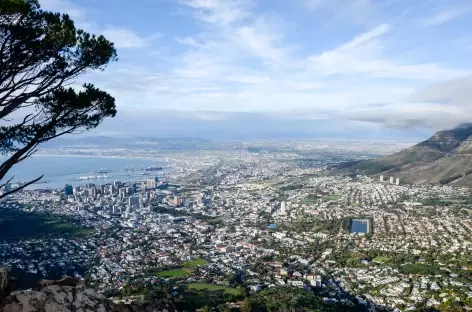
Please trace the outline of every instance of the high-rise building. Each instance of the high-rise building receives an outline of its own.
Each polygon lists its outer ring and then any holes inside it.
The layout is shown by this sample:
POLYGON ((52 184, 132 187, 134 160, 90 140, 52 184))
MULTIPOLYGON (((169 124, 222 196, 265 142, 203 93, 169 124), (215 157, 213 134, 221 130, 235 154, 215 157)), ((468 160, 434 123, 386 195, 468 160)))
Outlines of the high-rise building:
POLYGON ((174 204, 176 207, 180 207, 182 204, 182 198, 178 196, 174 196, 174 204))
POLYGON ((380 175, 380 182, 384 182, 384 176, 382 175, 380 175))
POLYGON ((123 200, 126 196, 126 188, 120 188, 119 191, 119 198, 123 200))
POLYGON ((119 188, 121 186, 121 182, 119 181, 114 181, 113 184, 114 187, 115 185, 115 188, 119 188))
POLYGON ((150 179, 149 178, 146 182, 146 186, 149 188, 155 188, 157 186, 156 179, 154 178, 150 179))
POLYGON ((140 202, 140 197, 138 196, 132 196, 128 198, 128 206, 132 208, 139 208, 140 202))
POLYGON ((395 184, 398 185, 400 184, 400 182, 399 178, 396 178, 395 184))
POLYGON ((64 190, 66 196, 73 195, 74 193, 74 187, 73 189, 72 185, 67 184, 64 189, 64 190))
POLYGON ((115 187, 114 186, 112 183, 110 186, 109 184, 109 190, 110 194, 113 194, 114 192, 115 187))
POLYGON ((280 213, 285 214, 286 214, 286 202, 284 201, 282 201, 280 207, 280 213))
POLYGON ((394 177, 392 177, 394 176, 390 177, 390 184, 394 184, 394 177))
POLYGON ((94 200, 97 196, 97 189, 94 187, 90 189, 90 197, 94 198, 94 200))
POLYGON ((132 187, 132 194, 136 193, 137 191, 137 184, 135 183, 133 183, 131 187, 132 187))
POLYGON ((126 189, 126 193, 130 195, 134 194, 133 189, 133 187, 127 187, 126 189))

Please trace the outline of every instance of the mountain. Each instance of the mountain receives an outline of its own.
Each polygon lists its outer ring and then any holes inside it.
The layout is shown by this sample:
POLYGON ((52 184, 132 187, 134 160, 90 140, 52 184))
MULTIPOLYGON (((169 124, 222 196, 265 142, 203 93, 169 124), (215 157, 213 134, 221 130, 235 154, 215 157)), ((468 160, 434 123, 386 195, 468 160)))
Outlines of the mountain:
POLYGON ((74 147, 75 148, 155 148, 161 150, 175 150, 188 149, 209 148, 213 146, 213 142, 202 139, 189 137, 173 138, 147 137, 121 137, 95 136, 69 137, 71 136, 54 139, 42 145, 42 148, 46 149, 51 148, 61 148, 65 147, 70 148, 74 147))
POLYGON ((382 173, 386 178, 393 176, 400 179, 402 183, 420 184, 424 183, 462 185, 472 186, 472 124, 464 124, 452 129, 438 132, 428 139, 413 146, 391 155, 376 159, 344 164, 338 167, 336 173, 360 173, 370 175, 378 176, 382 173))

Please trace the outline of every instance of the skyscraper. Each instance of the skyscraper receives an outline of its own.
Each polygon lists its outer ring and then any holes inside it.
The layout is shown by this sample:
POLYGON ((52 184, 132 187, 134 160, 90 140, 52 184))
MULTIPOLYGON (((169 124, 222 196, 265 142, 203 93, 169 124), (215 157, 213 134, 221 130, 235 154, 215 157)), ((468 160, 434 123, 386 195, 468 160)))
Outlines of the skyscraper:
POLYGON ((399 185, 400 181, 399 178, 396 178, 395 184, 398 185, 399 185))
POLYGON ((119 191, 119 195, 120 199, 122 199, 123 200, 126 196, 126 188, 120 188, 119 191))
POLYGON ((90 196, 95 199, 97 196, 97 189, 94 187, 93 186, 90 190, 90 196))
POLYGON ((286 202, 284 201, 282 201, 280 207, 280 213, 282 214, 286 214, 286 202))
POLYGON ((394 184, 394 177, 393 176, 389 178, 391 179, 389 180, 390 182, 390 184, 394 184))
POLYGON ((180 207, 182 204, 182 198, 178 196, 174 196, 174 204, 176 207, 180 207))
POLYGON ((155 188, 157 186, 156 181, 156 179, 154 178, 150 179, 149 178, 146 182, 146 186, 149 188, 155 188))
POLYGON ((380 175, 380 182, 384 182, 384 176, 382 175, 380 175))
POLYGON ((128 206, 131 208, 139 208, 140 202, 140 197, 138 196, 132 196, 128 198, 128 206))
POLYGON ((68 196, 69 196, 74 194, 72 185, 67 184, 64 189, 65 195, 68 196))

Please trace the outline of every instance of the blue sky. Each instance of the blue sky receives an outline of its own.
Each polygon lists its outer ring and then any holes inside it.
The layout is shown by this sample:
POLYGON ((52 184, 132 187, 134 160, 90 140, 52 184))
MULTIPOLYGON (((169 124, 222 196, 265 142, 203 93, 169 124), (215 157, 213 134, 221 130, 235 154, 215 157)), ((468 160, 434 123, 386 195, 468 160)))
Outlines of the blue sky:
POLYGON ((432 131, 470 121, 472 88, 472 1, 466 0, 188 0, 40 0, 43 9, 71 14, 77 26, 90 32, 104 35, 116 44, 120 61, 109 66, 105 72, 89 74, 86 79, 116 96, 119 113, 115 121, 105 122, 104 131, 119 132, 120 120, 134 120, 141 132, 152 131, 150 126, 164 117, 189 122, 212 122, 239 119, 243 116, 262 116, 261 120, 305 121, 331 120, 339 126, 362 125, 361 129, 426 129, 432 131))

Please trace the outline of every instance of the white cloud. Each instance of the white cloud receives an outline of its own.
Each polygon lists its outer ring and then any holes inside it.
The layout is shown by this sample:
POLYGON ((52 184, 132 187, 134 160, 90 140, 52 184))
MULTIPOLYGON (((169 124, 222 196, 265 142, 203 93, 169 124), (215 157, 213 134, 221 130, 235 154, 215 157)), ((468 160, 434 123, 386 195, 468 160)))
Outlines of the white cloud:
POLYGON ((69 15, 72 19, 76 20, 77 19, 81 19, 85 17, 85 10, 81 7, 69 1, 65 0, 41 0, 40 2, 41 8, 48 11, 65 13, 69 15))
POLYGON ((114 43, 117 48, 142 48, 147 46, 156 38, 160 36, 158 34, 145 38, 140 36, 133 31, 128 29, 114 27, 114 26, 107 25, 102 31, 98 30, 98 32, 114 43))
POLYGON ((40 3, 43 9, 55 12, 65 13, 69 14, 74 21, 77 27, 85 30, 91 33, 104 35, 108 39, 114 43, 115 47, 124 49, 131 48, 142 48, 147 46, 150 42, 159 37, 159 34, 154 34, 148 37, 143 37, 139 35, 131 29, 109 25, 98 25, 95 23, 88 20, 86 10, 82 7, 68 0, 41 0, 40 3))
POLYGON ((468 74, 471 71, 453 69, 444 67, 440 64, 434 63, 428 63, 410 64, 396 60, 391 56, 385 55, 384 48, 385 45, 381 39, 390 29, 389 25, 383 24, 372 29, 356 37, 352 40, 332 50, 323 52, 318 55, 312 56, 308 59, 312 62, 313 70, 321 71, 325 75, 330 75, 341 74, 348 75, 363 74, 372 78, 397 78, 406 79, 429 80, 435 81, 450 78, 457 77, 468 74))
POLYGON ((339 51, 354 49, 359 47, 363 45, 364 44, 371 42, 375 39, 383 35, 384 35, 390 31, 391 27, 390 25, 386 24, 382 24, 366 32, 355 37, 354 39, 343 45, 338 48, 339 51))
POLYGON ((467 7, 469 8, 459 8, 455 9, 443 10, 432 16, 428 18, 423 20, 420 24, 422 27, 428 27, 437 26, 443 24, 452 20, 471 11, 472 7, 467 7))
MULTIPOLYGON (((434 52, 438 42, 421 42, 411 30, 418 19, 409 24, 392 13, 392 18, 382 18, 378 12, 389 6, 402 4, 402 11, 411 10, 407 15, 417 14, 417 18, 425 20, 425 14, 407 0, 374 1, 364 0, 311 0, 306 3, 312 10, 303 11, 315 22, 336 24, 343 32, 324 32, 323 26, 311 29, 311 20, 304 24, 301 17, 266 9, 260 2, 248 0, 178 0, 179 9, 185 8, 185 20, 175 22, 179 25, 171 35, 172 43, 164 40, 159 49, 169 49, 161 53, 152 42, 156 37, 147 37, 132 31, 130 24, 98 25, 88 20, 84 10, 79 20, 95 33, 102 33, 122 49, 134 49, 133 67, 124 62, 96 76, 97 85, 111 92, 117 99, 120 109, 134 110, 136 104, 154 110, 176 109, 197 117, 204 120, 222 120, 232 112, 248 112, 293 119, 346 118, 386 124, 393 127, 408 127, 416 122, 425 126, 444 125, 446 119, 452 123, 467 115, 464 106, 450 105, 446 98, 452 98, 458 91, 454 87, 463 83, 455 80, 442 93, 442 98, 434 93, 439 91, 438 86, 422 89, 425 85, 470 74, 470 67, 457 65, 446 55, 434 52), (429 52, 424 58, 418 53, 412 56, 411 50, 423 45, 429 52), (140 63, 140 56, 145 56, 147 60, 140 63), (447 118, 439 120, 442 112, 447 118), (347 110, 353 114, 344 115, 347 110)), ((454 102, 466 103, 467 97, 472 97, 464 88, 461 98, 453 98, 454 102)), ((283 5, 292 5, 290 0, 283 5)))
POLYGON ((228 26, 236 22, 246 19, 250 14, 249 10, 252 5, 252 1, 240 0, 233 0, 229 1, 225 0, 181 0, 181 3, 195 10, 196 16, 202 21, 208 23, 217 24, 221 26, 228 26))
MULTIPOLYGON (((411 95, 408 99, 413 102, 427 102, 441 104, 451 107, 472 108, 471 102, 472 96, 472 76, 466 76, 468 77, 463 77, 440 82, 420 89, 411 94, 411 95)), ((472 119, 472 115, 468 116, 468 118, 472 119)))

